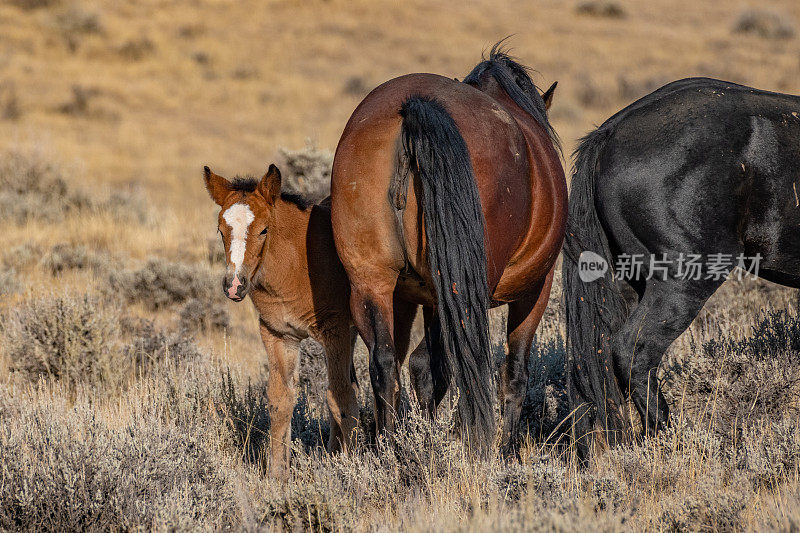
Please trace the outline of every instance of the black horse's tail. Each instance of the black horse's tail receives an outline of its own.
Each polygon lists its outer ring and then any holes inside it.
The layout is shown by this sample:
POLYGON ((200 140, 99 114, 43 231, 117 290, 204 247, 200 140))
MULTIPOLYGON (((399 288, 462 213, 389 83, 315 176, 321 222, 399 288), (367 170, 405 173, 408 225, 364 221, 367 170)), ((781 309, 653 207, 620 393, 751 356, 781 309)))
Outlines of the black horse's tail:
POLYGON ((438 301, 438 312, 446 360, 446 371, 460 391, 457 414, 461 424, 463 437, 477 450, 486 450, 494 438, 494 412, 491 392, 493 377, 488 326, 489 301, 483 212, 467 146, 454 121, 443 105, 434 99, 412 95, 401 106, 403 146, 411 167, 420 178, 422 191, 421 198, 430 267, 438 301))
POLYGON ((613 275, 614 263, 608 240, 597 214, 595 200, 598 159, 608 137, 608 130, 601 128, 584 137, 575 153, 575 165, 569 198, 569 214, 565 239, 562 270, 566 315, 568 388, 573 414, 573 436, 580 456, 586 459, 594 430, 602 431, 608 444, 613 445, 628 435, 630 424, 622 414, 623 396, 614 374, 610 340, 611 333, 618 328, 627 313, 626 303, 613 275), (598 273, 603 260, 607 266, 605 275, 592 281, 592 273, 598 273))

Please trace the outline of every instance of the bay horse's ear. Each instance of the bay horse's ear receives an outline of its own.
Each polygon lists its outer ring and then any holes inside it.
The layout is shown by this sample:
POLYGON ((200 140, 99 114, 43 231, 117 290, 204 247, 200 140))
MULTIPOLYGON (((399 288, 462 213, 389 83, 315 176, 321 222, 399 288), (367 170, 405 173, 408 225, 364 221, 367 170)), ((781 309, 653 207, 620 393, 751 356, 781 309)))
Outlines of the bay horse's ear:
POLYGON ((558 82, 556 81, 551 85, 549 89, 542 94, 543 99, 545 104, 546 110, 549 110, 551 106, 554 92, 557 86, 558 82))
POLYGON ((268 204, 273 204, 280 194, 281 188, 281 172, 275 164, 271 164, 268 169, 267 173, 263 176, 257 187, 258 192, 264 197, 268 204))
POLYGON ((227 197, 231 191, 229 182, 223 177, 213 173, 208 166, 204 166, 204 175, 206 187, 211 197, 219 206, 223 206, 227 197))

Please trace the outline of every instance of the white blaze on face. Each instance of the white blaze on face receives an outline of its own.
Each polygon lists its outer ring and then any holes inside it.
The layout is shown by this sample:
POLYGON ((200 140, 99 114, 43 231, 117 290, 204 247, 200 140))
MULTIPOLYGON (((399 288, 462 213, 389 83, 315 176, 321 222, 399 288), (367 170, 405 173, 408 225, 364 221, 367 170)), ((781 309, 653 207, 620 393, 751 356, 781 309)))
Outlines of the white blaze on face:
POLYGON ((223 218, 231 230, 230 255, 230 259, 234 267, 234 275, 238 275, 244 259, 247 233, 250 225, 254 219, 254 215, 247 204, 237 203, 232 206, 223 213, 223 218))

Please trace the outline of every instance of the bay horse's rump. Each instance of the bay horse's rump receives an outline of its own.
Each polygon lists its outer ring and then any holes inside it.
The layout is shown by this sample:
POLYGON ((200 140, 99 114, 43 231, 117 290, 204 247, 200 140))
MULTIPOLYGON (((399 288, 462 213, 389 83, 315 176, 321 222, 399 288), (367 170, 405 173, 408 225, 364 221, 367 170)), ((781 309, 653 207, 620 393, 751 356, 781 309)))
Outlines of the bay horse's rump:
MULTIPOLYGON (((334 209, 334 222, 347 216, 348 224, 358 224, 358 229, 353 228, 354 239, 373 243, 377 248, 369 254, 369 263, 391 264, 398 272, 407 267, 420 277, 432 297, 432 287, 420 222, 418 177, 412 173, 405 208, 402 212, 402 231, 395 222, 397 213, 392 202, 386 201, 392 180, 399 174, 408 172, 408 161, 403 155, 400 134, 402 119, 399 112, 404 102, 411 96, 435 98, 443 103, 464 136, 470 156, 486 221, 486 248, 489 255, 488 282, 492 289, 497 285, 507 262, 524 237, 530 216, 531 188, 526 179, 529 171, 525 137, 512 117, 487 95, 469 86, 434 74, 412 74, 386 82, 370 93, 354 112, 345 129, 336 153, 332 181, 332 197, 340 210, 334 209), (501 150, 486 140, 506 137, 511 147, 501 150)), ((416 278, 398 288, 420 304, 432 303, 418 290, 420 282, 416 278)), ((351 264, 352 269, 370 269, 371 265, 351 264)))

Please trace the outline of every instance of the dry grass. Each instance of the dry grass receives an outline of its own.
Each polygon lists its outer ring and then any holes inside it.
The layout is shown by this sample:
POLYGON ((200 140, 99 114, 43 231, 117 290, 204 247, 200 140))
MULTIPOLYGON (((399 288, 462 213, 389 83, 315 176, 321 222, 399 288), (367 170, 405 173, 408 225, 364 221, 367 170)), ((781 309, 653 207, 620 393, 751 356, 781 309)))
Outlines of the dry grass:
MULTIPOLYGON (((730 530, 788 529, 800 526, 800 433, 796 430, 797 394, 796 302, 789 292, 765 283, 729 283, 711 300, 689 331, 672 346, 662 371, 676 426, 660 438, 607 453, 581 472, 557 441, 564 412, 561 311, 556 293, 538 334, 524 414, 530 433, 520 464, 469 458, 449 433, 449 410, 430 425, 411 412, 396 439, 376 442, 369 430, 371 415, 363 345, 357 353, 365 436, 353 454, 328 456, 318 448, 328 434, 323 415, 324 364, 314 343, 305 343, 301 384, 307 394, 294 414, 294 468, 288 484, 276 484, 261 474, 269 418, 264 410, 264 357, 252 307, 221 298, 219 238, 215 237, 215 208, 202 187, 200 170, 205 163, 227 175, 262 172, 272 160, 281 164, 288 185, 307 194, 325 196, 331 153, 347 118, 362 97, 379 82, 407 72, 426 71, 461 77, 477 62, 480 51, 508 33, 521 60, 537 69, 540 86, 560 80, 551 116, 566 146, 619 108, 670 79, 704 74, 777 91, 800 93, 800 5, 789 0, 772 2, 766 15, 756 1, 729 3, 614 1, 475 2, 456 8, 444 2, 276 2, 112 3, 88 6, 60 0, 12 0, 0 3, 0 333, 0 529, 347 529, 730 530), (759 315, 765 309, 789 310, 789 314, 759 315)), ((493 317, 494 339, 504 321, 501 312, 493 317)))
POLYGON ((164 361, 133 382, 122 397, 109 397, 87 383, 70 393, 58 379, 33 386, 18 383, 0 389, 0 478, 0 526, 13 529, 62 530, 125 528, 310 528, 316 530, 371 530, 377 526, 413 530, 501 529, 510 530, 738 530, 780 526, 796 513, 800 459, 800 435, 791 412, 750 421, 739 429, 737 442, 727 441, 688 411, 679 413, 675 426, 657 439, 607 452, 586 470, 579 470, 559 448, 533 443, 523 449, 522 463, 505 462, 495 456, 482 460, 472 458, 450 434, 452 411, 447 405, 432 424, 411 411, 394 437, 361 444, 352 454, 328 456, 321 449, 327 429, 305 402, 301 401, 293 419, 294 450, 292 475, 286 484, 264 477, 262 463, 269 424, 261 382, 252 386, 217 360, 202 358, 164 361))

